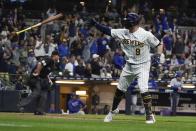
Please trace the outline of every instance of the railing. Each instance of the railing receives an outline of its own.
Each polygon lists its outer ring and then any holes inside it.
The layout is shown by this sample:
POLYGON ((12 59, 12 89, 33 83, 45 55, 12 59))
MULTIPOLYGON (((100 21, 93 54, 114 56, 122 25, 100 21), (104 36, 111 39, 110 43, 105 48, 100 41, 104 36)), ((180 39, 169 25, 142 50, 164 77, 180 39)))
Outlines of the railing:
MULTIPOLYGON (((70 84, 74 85, 78 84, 81 85, 96 84, 101 84, 112 85, 114 86, 118 84, 118 79, 120 78, 94 78, 70 77, 55 76, 51 76, 51 80, 52 79, 58 84, 70 84)), ((17 83, 23 83, 21 84, 28 87, 27 80, 28 82, 28 76, 26 75, 21 74, 19 75, 15 74, 1 73, 0 74, 1 87, 5 87, 8 89, 14 90, 17 83)), ((171 80, 157 80, 155 81, 158 85, 158 87, 154 90, 162 91, 166 91, 169 89, 171 89, 169 85, 170 81, 171 80)), ((196 81, 186 80, 184 83, 183 87, 188 93, 190 89, 192 91, 196 91, 196 86, 195 88, 196 82, 196 81)))
MULTIPOLYGON (((119 77, 107 78, 94 78, 90 77, 92 78, 80 77, 70 77, 56 76, 52 75, 51 78, 54 79, 59 80, 57 79, 70 80, 79 80, 94 81, 118 81, 119 77)), ((27 76, 29 75, 19 74, 12 74, 1 72, 0 73, 0 78, 6 81, 8 81, 12 82, 17 79, 21 79, 22 78, 23 80, 27 79, 27 76)), ((171 81, 169 80, 156 80, 156 82, 164 83, 168 83, 171 81)), ((185 80, 184 83, 191 83, 196 84, 196 81, 194 80, 185 80)))

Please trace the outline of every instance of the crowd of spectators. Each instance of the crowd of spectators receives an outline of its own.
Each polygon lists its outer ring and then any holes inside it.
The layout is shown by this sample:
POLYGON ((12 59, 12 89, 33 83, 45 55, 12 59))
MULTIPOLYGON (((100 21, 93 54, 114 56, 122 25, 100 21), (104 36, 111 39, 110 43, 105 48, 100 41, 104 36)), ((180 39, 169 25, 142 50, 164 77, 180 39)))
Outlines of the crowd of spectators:
MULTIPOLYGON (((68 77, 107 78, 118 77, 125 63, 124 55, 120 47, 120 42, 99 32, 94 27, 90 27, 84 23, 86 22, 87 16, 94 18, 101 23, 112 27, 113 28, 122 28, 121 19, 129 12, 133 9, 124 9, 121 14, 114 8, 107 8, 103 14, 90 15, 85 8, 80 12, 74 9, 75 13, 66 14, 64 18, 58 21, 51 22, 46 25, 44 25, 40 28, 29 31, 17 36, 12 35, 12 32, 22 29, 28 26, 27 18, 24 14, 25 10, 21 7, 4 12, 1 9, 0 14, 0 72, 7 72, 10 74, 19 75, 28 75, 39 59, 50 56, 53 50, 58 50, 61 58, 60 65, 63 75, 68 77)), ((183 28, 178 26, 178 19, 171 15, 163 9, 159 11, 152 11, 153 20, 147 22, 147 14, 151 11, 146 3, 142 11, 139 12, 143 14, 142 25, 145 29, 150 31, 157 36, 164 45, 164 52, 161 56, 161 61, 158 63, 152 59, 151 73, 155 79, 164 80, 170 80, 173 74, 177 71, 182 71, 186 80, 192 80, 195 73, 196 59, 196 28, 183 28)), ((44 14, 42 18, 38 18, 39 21, 47 17, 56 15, 58 11, 54 8, 49 8, 44 14)), ((21 81, 21 77, 17 77, 15 78, 21 81)))

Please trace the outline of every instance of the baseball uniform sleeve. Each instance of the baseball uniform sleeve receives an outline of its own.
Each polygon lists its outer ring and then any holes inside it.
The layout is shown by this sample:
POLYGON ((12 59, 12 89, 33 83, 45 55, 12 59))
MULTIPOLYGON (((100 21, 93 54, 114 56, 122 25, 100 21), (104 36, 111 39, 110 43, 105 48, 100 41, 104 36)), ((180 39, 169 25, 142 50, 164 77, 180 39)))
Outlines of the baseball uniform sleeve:
POLYGON ((160 41, 150 32, 148 32, 147 40, 150 46, 154 48, 155 47, 159 45, 160 41))
POLYGON ((120 38, 123 39, 123 35, 124 35, 126 30, 124 29, 111 29, 111 36, 114 37, 120 38))
POLYGON ((100 24, 93 19, 91 19, 90 22, 90 24, 95 26, 98 30, 107 35, 111 36, 111 28, 107 26, 100 24))

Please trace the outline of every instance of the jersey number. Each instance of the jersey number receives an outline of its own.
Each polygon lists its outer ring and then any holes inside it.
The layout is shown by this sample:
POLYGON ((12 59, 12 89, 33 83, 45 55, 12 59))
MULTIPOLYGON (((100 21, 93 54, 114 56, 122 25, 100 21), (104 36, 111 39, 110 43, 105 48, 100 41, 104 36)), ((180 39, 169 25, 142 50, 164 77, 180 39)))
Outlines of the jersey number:
POLYGON ((140 55, 140 49, 138 48, 136 48, 136 55, 140 55))

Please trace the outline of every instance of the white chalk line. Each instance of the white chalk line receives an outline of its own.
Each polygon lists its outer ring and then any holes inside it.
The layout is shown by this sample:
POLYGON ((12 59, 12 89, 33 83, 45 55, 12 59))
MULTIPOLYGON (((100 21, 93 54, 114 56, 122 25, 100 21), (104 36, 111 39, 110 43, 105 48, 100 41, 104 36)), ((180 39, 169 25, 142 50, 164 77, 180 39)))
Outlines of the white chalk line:
POLYGON ((20 124, 10 123, 0 123, 0 126, 9 127, 33 127, 30 125, 20 124))

